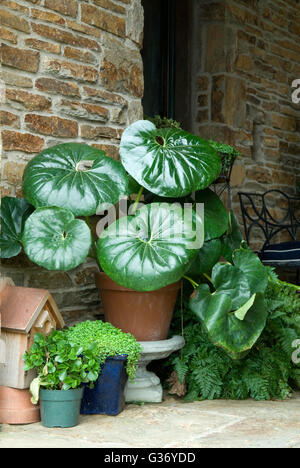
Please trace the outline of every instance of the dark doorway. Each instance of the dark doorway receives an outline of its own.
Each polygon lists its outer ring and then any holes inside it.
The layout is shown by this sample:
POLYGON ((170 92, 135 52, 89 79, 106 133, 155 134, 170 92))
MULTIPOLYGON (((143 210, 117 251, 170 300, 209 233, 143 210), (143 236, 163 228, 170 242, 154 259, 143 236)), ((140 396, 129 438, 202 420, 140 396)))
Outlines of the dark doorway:
POLYGON ((158 115, 174 119, 184 124, 186 120, 189 100, 189 35, 189 1, 175 0, 142 0, 145 16, 144 41, 142 53, 144 66, 145 92, 143 102, 145 116, 151 117, 158 115))

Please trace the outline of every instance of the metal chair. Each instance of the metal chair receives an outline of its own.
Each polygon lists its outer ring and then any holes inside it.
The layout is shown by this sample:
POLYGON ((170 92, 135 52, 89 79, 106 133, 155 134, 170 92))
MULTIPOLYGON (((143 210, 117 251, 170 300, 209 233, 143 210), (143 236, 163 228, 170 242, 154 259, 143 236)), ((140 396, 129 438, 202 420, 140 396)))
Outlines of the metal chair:
POLYGON ((257 252, 261 260, 264 264, 280 268, 297 269, 297 282, 299 285, 300 257, 300 245, 299 236, 300 220, 299 216, 300 208, 300 198, 289 196, 280 190, 270 190, 262 194, 239 192, 239 196, 244 226, 246 240, 249 245, 251 236, 255 229, 259 229, 262 233, 263 243, 262 248, 257 252), (282 242, 277 242, 275 237, 283 232, 288 233, 291 240, 282 242), (275 213, 279 212, 282 213, 281 219, 276 219, 275 213))

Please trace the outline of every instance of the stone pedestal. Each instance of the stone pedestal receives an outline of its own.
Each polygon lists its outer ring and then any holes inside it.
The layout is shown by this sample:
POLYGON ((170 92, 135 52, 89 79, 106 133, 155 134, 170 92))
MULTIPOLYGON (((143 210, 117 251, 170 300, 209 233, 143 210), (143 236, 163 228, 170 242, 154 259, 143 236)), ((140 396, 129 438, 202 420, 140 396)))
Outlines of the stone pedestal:
POLYGON ((179 336, 175 336, 172 338, 167 340, 155 341, 139 342, 143 349, 134 381, 128 381, 125 390, 125 399, 127 403, 133 402, 162 403, 163 391, 162 386, 159 379, 156 374, 147 370, 147 366, 154 360, 164 359, 174 352, 184 347, 185 342, 183 337, 179 336))

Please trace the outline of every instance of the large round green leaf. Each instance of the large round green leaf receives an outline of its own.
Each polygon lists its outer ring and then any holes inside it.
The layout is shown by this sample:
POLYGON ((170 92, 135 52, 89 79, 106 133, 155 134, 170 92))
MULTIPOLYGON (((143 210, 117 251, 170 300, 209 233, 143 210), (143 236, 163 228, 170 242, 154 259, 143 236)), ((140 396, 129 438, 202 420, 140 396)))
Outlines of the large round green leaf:
POLYGON ((120 147, 120 154, 122 162, 127 171, 138 183, 157 195, 168 197, 182 197, 195 191, 207 188, 220 175, 221 165, 219 154, 205 140, 179 129, 169 128, 157 129, 154 124, 149 121, 138 121, 126 129, 122 136, 120 147))
MULTIPOLYGON (((203 243, 203 227, 195 225, 195 212, 187 207, 184 211, 179 204, 175 205, 154 203, 142 207, 135 216, 124 217, 108 227, 101 235, 97 245, 99 262, 103 270, 117 283, 128 288, 140 291, 149 291, 158 289, 180 280, 188 269, 190 261, 194 258, 203 243)), ((203 222, 197 218, 198 224, 203 222)))
POLYGON ((239 311, 233 312, 232 300, 230 295, 220 292, 211 294, 208 285, 200 285, 196 294, 190 301, 190 308, 204 324, 212 341, 231 355, 235 359, 239 359, 252 348, 260 336, 266 325, 267 311, 262 294, 258 294, 252 297, 244 306, 240 314, 239 311))
POLYGON ((25 252, 30 259, 37 264, 49 270, 57 270, 66 271, 75 268, 85 260, 90 250, 92 239, 90 229, 84 221, 75 219, 71 211, 65 209, 54 207, 38 208, 26 221, 23 236, 23 243, 25 252))
POLYGON ((225 233, 228 227, 228 216, 225 208, 222 202, 215 192, 209 189, 207 189, 202 191, 198 191, 195 195, 195 202, 204 204, 204 218, 205 240, 206 241, 220 237, 221 235, 225 233))
POLYGON ((1 201, 1 217, 0 215, 1 223, 0 246, 0 258, 10 258, 16 256, 21 252, 22 248, 21 240, 25 221, 32 212, 33 208, 26 200, 12 197, 4 197, 1 201))
POLYGON ((102 211, 109 204, 115 204, 128 190, 128 180, 126 172, 120 163, 106 156, 104 152, 84 144, 76 143, 67 143, 49 148, 33 158, 25 169, 23 179, 23 191, 25 198, 37 208, 44 206, 55 206, 70 209, 75 216, 93 215, 98 211, 102 211))

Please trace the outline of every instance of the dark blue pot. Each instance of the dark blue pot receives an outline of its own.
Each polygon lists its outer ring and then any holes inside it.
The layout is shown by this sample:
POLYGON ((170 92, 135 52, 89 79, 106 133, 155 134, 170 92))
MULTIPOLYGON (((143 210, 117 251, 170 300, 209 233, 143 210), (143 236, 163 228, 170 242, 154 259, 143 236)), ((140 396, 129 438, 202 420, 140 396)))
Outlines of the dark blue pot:
POLYGON ((92 390, 87 386, 85 386, 80 410, 81 414, 92 415, 96 414, 117 415, 124 410, 125 402, 124 390, 128 377, 126 370, 127 355, 120 355, 108 358, 105 363, 101 368, 101 373, 92 390))

